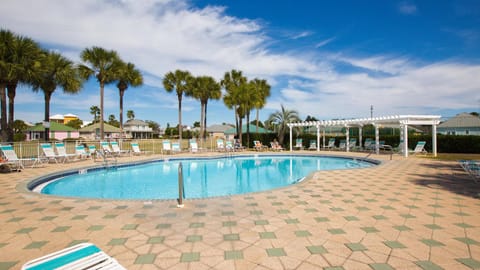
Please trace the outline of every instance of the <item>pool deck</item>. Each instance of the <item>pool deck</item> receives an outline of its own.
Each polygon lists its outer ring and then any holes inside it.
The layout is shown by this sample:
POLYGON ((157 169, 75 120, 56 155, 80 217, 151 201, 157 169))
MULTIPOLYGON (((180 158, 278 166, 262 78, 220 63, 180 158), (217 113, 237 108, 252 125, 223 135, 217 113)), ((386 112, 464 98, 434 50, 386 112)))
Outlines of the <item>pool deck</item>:
MULTIPOLYGON (((380 166, 365 169, 316 172, 310 179, 299 184, 266 192, 206 199, 184 200, 185 208, 178 208, 174 200, 134 201, 90 200, 53 197, 29 193, 18 189, 18 185, 36 177, 56 171, 92 166, 92 160, 62 164, 46 164, 39 168, 28 168, 19 172, 0 174, 0 269, 18 269, 27 261, 81 242, 92 242, 128 269, 406 269, 480 269, 480 183, 474 183, 456 162, 438 161, 426 158, 393 156, 393 161, 388 154, 370 156, 383 162, 380 166)), ((150 158, 159 158, 163 156, 121 157, 120 162, 150 158)), ((347 155, 343 152, 319 152, 328 155, 347 155)), ((365 153, 349 153, 350 156, 365 156, 365 153)), ((298 153, 314 153, 303 151, 294 151, 298 153)))

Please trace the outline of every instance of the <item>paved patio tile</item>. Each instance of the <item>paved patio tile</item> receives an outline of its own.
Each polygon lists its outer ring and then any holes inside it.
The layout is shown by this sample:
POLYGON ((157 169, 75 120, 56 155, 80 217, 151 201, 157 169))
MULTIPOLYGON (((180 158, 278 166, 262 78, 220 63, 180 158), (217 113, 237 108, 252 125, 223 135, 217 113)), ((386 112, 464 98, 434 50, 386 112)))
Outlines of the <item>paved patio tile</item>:
POLYGON ((373 263, 368 265, 374 270, 396 270, 393 267, 388 264, 384 263, 373 263))
POLYGON ((471 268, 472 269, 480 269, 480 261, 470 258, 458 258, 457 261, 471 268))
POLYGON ((125 244, 125 242, 129 239, 127 238, 113 238, 113 240, 112 238, 108 244, 109 245, 113 246, 117 245, 121 245, 125 244))
POLYGON ((199 261, 200 259, 200 253, 198 252, 188 252, 186 253, 182 253, 180 258, 180 262, 192 262, 199 261))
POLYGON ((274 232, 260 232, 259 235, 261 239, 275 239, 277 238, 274 232))
POLYGON ((308 251, 312 254, 323 254, 329 252, 322 246, 309 246, 307 247, 306 247, 308 251))
POLYGON ((422 268, 424 270, 442 270, 445 269, 441 267, 436 264, 431 262, 432 261, 416 261, 415 264, 416 264, 422 268))
POLYGON ((269 257, 280 257, 285 256, 287 255, 284 250, 283 248, 271 248, 266 250, 269 257))
POLYGON ((387 246, 393 249, 404 248, 406 248, 406 246, 401 243, 397 241, 384 241, 383 243, 387 246))
POLYGON ((420 239, 421 242, 431 247, 438 246, 445 246, 444 244, 438 241, 431 239, 420 239))
POLYGON ((153 264, 155 260, 157 255, 155 254, 142 254, 144 255, 139 255, 136 259, 134 263, 135 264, 153 264))
POLYGON ((8 270, 13 269, 13 267, 17 265, 18 263, 19 265, 19 261, 7 261, 5 262, 0 262, 0 269, 4 270, 8 270))
POLYGON ((364 251, 368 249, 363 245, 360 243, 347 243, 345 244, 350 250, 355 251, 364 251))
POLYGON ((244 258, 243 253, 241 250, 233 250, 231 251, 225 251, 224 254, 224 259, 227 260, 242 260, 244 258))

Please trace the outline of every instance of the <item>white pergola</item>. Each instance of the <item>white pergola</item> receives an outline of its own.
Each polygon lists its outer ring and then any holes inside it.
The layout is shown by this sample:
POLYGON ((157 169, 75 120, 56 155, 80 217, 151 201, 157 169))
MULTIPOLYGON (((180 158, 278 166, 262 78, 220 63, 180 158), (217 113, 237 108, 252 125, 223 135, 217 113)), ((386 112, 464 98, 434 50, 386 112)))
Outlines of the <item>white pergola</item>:
POLYGON ((400 128, 400 143, 403 155, 408 158, 408 125, 427 125, 432 126, 432 151, 434 156, 437 156, 437 125, 439 124, 441 115, 396 115, 394 116, 390 116, 369 118, 338 120, 331 120, 313 121, 290 123, 288 124, 290 132, 290 151, 293 151, 292 138, 292 131, 293 127, 316 127, 317 131, 317 151, 320 151, 320 132, 323 128, 323 147, 325 147, 325 131, 326 127, 346 127, 346 151, 349 152, 349 128, 359 128, 359 141, 361 147, 362 141, 362 127, 366 125, 373 125, 375 129, 375 150, 378 155, 380 150, 379 137, 379 129, 387 127, 400 128))

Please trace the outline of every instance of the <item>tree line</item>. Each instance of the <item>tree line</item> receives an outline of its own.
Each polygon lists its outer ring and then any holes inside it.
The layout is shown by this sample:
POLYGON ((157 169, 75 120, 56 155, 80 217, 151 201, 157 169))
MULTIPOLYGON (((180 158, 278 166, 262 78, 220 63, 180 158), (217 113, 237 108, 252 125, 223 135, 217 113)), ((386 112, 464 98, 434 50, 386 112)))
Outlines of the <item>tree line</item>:
MULTIPOLYGON (((48 122, 50 114, 50 99, 57 88, 62 89, 65 94, 76 94, 81 90, 84 82, 92 78, 96 79, 99 84, 100 96, 100 105, 98 115, 98 119, 100 123, 100 137, 104 139, 104 86, 115 82, 119 92, 119 126, 123 133, 123 97, 125 92, 130 86, 135 87, 143 85, 143 76, 133 63, 123 61, 116 51, 94 46, 83 50, 80 55, 81 63, 76 64, 59 53, 43 48, 36 42, 30 38, 16 34, 8 30, 0 29, 0 75, 1 137, 2 141, 13 141, 14 105, 15 92, 18 84, 30 85, 35 92, 43 92, 45 104, 44 121, 48 122)), ((182 96, 189 96, 200 101, 200 137, 205 139, 207 122, 207 107, 209 100, 218 100, 222 99, 227 108, 233 109, 237 134, 241 134, 244 118, 249 124, 252 111, 256 111, 256 123, 259 122, 259 110, 264 107, 270 94, 271 87, 266 80, 257 78, 250 80, 239 70, 233 69, 225 74, 219 82, 209 75, 193 76, 189 71, 177 70, 166 73, 163 79, 163 88, 170 93, 175 92, 178 99, 178 116, 179 138, 182 139, 182 96), (222 87, 226 92, 222 98, 222 87)), ((285 128, 279 119, 292 120, 290 116, 285 117, 272 114, 269 118, 278 131, 285 128)), ((294 111, 289 111, 282 107, 282 111, 275 114, 287 113, 294 113, 294 119, 298 119, 298 113, 294 111)), ((249 141, 249 126, 247 124, 247 144, 249 141)), ((47 141, 49 133, 47 124, 45 135, 47 141)))

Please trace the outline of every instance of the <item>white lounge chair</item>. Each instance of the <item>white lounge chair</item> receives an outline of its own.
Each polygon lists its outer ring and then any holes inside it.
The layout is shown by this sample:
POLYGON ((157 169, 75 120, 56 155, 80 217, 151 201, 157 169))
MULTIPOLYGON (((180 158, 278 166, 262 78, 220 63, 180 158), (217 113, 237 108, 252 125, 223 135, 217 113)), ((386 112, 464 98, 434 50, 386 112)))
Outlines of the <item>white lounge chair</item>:
POLYGON ((295 148, 299 150, 303 150, 304 146, 303 148, 303 139, 299 138, 297 140, 296 138, 296 143, 294 147, 292 148, 295 148))
POLYGON ((90 158, 91 154, 91 153, 86 151, 85 146, 80 144, 75 146, 75 153, 78 158, 83 159, 90 158))
POLYGON ((75 245, 30 261, 24 264, 21 269, 24 270, 56 269, 80 270, 87 269, 104 269, 127 270, 123 266, 118 263, 118 261, 108 255, 96 246, 90 243, 80 243, 82 244, 75 245))
POLYGON ((217 139, 216 143, 217 145, 217 151, 225 151, 224 139, 223 141, 223 139, 217 139))
POLYGON ((226 141, 225 150, 228 151, 234 151, 234 146, 232 141, 226 141))
POLYGON ((14 149, 12 145, 0 145, 0 150, 2 151, 4 159, 6 159, 6 163, 9 164, 11 170, 15 170, 19 171, 24 168, 24 162, 31 162, 33 167, 39 162, 39 158, 18 158, 14 149))
POLYGON ((63 161, 65 161, 65 157, 59 156, 56 154, 51 144, 49 143, 42 143, 41 145, 42 151, 44 155, 45 158, 48 162, 52 160, 56 162, 57 164, 59 159, 63 159, 63 161))
POLYGON ((181 152, 180 143, 178 142, 172 142, 172 151, 173 153, 177 153, 181 152))
POLYGON ((110 141, 111 148, 113 153, 117 155, 128 155, 130 151, 128 150, 124 150, 120 149, 118 142, 112 141, 111 143, 110 141))
POLYGON ((310 144, 308 150, 316 150, 317 148, 316 141, 314 140, 310 140, 310 144))
POLYGON ((55 143, 55 148, 59 157, 63 157, 63 161, 66 162, 67 160, 70 161, 72 157, 73 158, 76 157, 76 154, 68 154, 66 150, 65 145, 64 143, 55 143))
POLYGON ((418 141, 416 145, 416 146, 413 151, 409 152, 414 155, 417 154, 426 154, 428 153, 425 149, 426 142, 424 141, 418 141))
POLYGON ((163 146, 162 153, 168 153, 172 151, 171 144, 170 140, 163 140, 162 145, 163 146))
POLYGON ((472 160, 461 160, 460 163, 461 167, 470 175, 475 182, 476 182, 480 181, 480 161, 472 160))
POLYGON ((190 146, 190 150, 193 154, 194 153, 198 152, 199 148, 198 150, 198 145, 195 139, 190 139, 189 142, 190 146))
POLYGON ((327 145, 324 147, 327 149, 334 149, 335 147, 335 143, 336 139, 334 138, 330 138, 327 145))
POLYGON ((112 149, 111 150, 110 145, 109 143, 105 141, 101 141, 100 144, 101 147, 104 153, 104 154, 109 155, 113 155, 114 153, 112 149))
POLYGON ((136 142, 131 142, 132 152, 134 155, 136 154, 140 155, 141 154, 153 153, 151 151, 147 151, 141 150, 138 143, 136 142))

